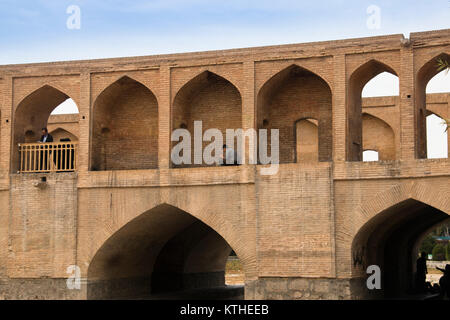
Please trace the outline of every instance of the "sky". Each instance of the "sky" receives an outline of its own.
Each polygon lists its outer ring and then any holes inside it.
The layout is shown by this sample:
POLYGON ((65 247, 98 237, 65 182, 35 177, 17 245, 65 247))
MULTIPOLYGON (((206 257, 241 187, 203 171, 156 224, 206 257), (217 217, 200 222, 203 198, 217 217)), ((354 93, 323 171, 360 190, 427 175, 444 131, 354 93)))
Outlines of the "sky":
MULTIPOLYGON (((353 38, 392 34, 403 34, 408 38, 410 32, 416 32, 450 28, 450 0, 417 1, 369 0, 296 1, 288 0, 261 0, 255 1, 233 0, 218 1, 214 0, 45 0, 0 0, 0 65, 9 64, 103 58, 160 54, 225 49, 353 38)), ((363 96, 379 96, 391 92, 398 95, 398 80, 383 73, 364 88, 363 96)), ((450 77, 441 72, 434 80, 428 92, 450 92, 450 77)), ((68 101, 64 106, 54 112, 61 113, 73 112, 77 108, 68 101)))
POLYGON ((256 1, 232 0, 134 0, 0 0, 0 64, 5 64, 145 55, 223 49, 350 38, 403 33, 406 37, 412 32, 450 28, 450 0, 416 1, 335 0, 327 1, 260 0, 256 1), (66 10, 73 5, 80 9, 80 28, 68 28, 67 22, 73 15, 66 10), (373 7, 380 9, 378 14, 374 14, 373 7))

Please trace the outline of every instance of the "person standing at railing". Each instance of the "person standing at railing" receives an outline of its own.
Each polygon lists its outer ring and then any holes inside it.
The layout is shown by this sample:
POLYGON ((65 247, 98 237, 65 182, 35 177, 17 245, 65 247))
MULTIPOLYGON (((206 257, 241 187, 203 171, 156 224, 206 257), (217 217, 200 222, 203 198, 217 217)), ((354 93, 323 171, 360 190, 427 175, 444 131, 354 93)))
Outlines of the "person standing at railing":
MULTIPOLYGON (((40 170, 49 170, 48 157, 47 150, 43 147, 40 152, 40 170)), ((48 129, 45 127, 43 128, 42 129, 42 135, 39 141, 39 142, 44 143, 48 143, 53 142, 53 136, 48 133, 48 129)), ((49 154, 51 154, 51 151, 48 151, 49 154)))
POLYGON ((42 135, 39 142, 43 142, 44 143, 49 142, 53 142, 53 136, 48 133, 48 129, 46 128, 42 128, 42 135))

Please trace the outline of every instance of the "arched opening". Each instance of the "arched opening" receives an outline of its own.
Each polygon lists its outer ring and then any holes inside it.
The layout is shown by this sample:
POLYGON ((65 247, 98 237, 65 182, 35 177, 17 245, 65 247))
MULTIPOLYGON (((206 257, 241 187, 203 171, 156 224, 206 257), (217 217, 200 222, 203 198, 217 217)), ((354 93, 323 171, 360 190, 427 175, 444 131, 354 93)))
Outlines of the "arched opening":
POLYGON ((427 159, 440 158, 448 158, 448 134, 447 125, 445 121, 440 117, 432 113, 426 117, 426 123, 427 145, 427 159))
POLYGON ((91 170, 124 170, 153 169, 158 167, 158 106, 156 97, 146 86, 128 77, 124 76, 109 86, 99 95, 95 101, 93 109, 92 131, 91 170))
POLYGON ((379 161, 379 152, 375 150, 367 150, 363 151, 363 160, 364 162, 368 162, 379 161))
POLYGON ((417 243, 419 253, 425 252, 427 262, 427 268, 426 281, 430 283, 432 293, 437 291, 436 285, 439 285, 439 281, 443 275, 443 272, 437 268, 444 269, 446 264, 450 264, 450 218, 435 226, 423 233, 423 235, 417 243))
POLYGON ((362 103, 363 89, 365 97, 372 96, 379 96, 386 93, 398 93, 398 80, 394 80, 391 76, 386 75, 387 72, 393 76, 398 77, 395 71, 390 67, 376 60, 370 60, 353 72, 349 79, 348 91, 347 114, 347 140, 346 157, 348 161, 362 161, 362 153, 365 148, 363 145, 363 134, 362 103), (373 82, 369 83, 370 79, 373 82))
MULTIPOLYGON (((226 141, 226 129, 242 129, 242 103, 241 96, 238 89, 229 81, 222 77, 210 71, 204 71, 188 82, 179 90, 174 99, 172 117, 172 131, 176 129, 185 129, 189 131, 191 138, 191 164, 185 164, 177 165, 170 163, 174 167, 208 166, 202 159, 201 163, 194 163, 194 121, 201 121, 202 125, 201 130, 202 138, 204 132, 209 129, 218 129, 222 134, 224 144, 226 141)), ((202 151, 210 142, 205 141, 202 145, 202 151)), ((236 141, 234 146, 228 146, 237 151, 236 141)), ((178 142, 173 142, 172 145, 178 144, 178 142)))
POLYGON ((377 97, 394 96, 399 96, 399 78, 393 74, 388 72, 382 72, 367 82, 363 89, 361 94, 363 98, 377 97))
POLYGON ((47 126, 48 120, 51 113, 59 106, 67 101, 70 101, 72 108, 72 112, 77 111, 78 113, 78 109, 73 101, 68 95, 57 89, 49 85, 45 85, 30 94, 19 103, 14 114, 14 126, 12 156, 12 171, 15 172, 19 171, 20 159, 18 144, 21 143, 29 143, 38 142, 41 136, 41 129, 47 126))
POLYGON ((242 262, 234 251, 232 251, 229 256, 227 260, 225 272, 225 284, 228 286, 232 285, 236 286, 241 286, 245 285, 245 276, 243 267, 242 262))
MULTIPOLYGON (((443 137, 437 133, 438 131, 439 124, 431 122, 430 123, 433 127, 429 134, 434 134, 428 139, 428 128, 427 128, 429 120, 427 118, 430 110, 426 109, 433 106, 427 105, 427 95, 430 95, 434 93, 444 92, 448 93, 450 90, 449 84, 450 76, 444 71, 440 71, 438 61, 443 60, 450 61, 450 54, 443 53, 429 61, 419 70, 416 76, 416 106, 415 110, 416 126, 416 149, 417 157, 423 159, 427 158, 428 141, 433 140, 439 140, 443 144, 445 143, 443 137)), ((446 118, 450 117, 447 106, 441 115, 446 118)), ((448 143, 448 136, 447 138, 447 145, 448 143)))
POLYGON ((97 252, 89 265, 88 274, 88 299, 140 298, 162 298, 166 299, 177 298, 201 298, 205 299, 224 298, 243 298, 243 286, 225 286, 225 267, 232 248, 217 232, 195 217, 175 207, 164 204, 152 209, 138 216, 112 235, 97 252))
POLYGON ((296 138, 296 163, 309 162, 307 163, 316 162, 319 160, 319 142, 318 125, 318 121, 314 119, 303 119, 295 122, 296 138))
POLYGON ((413 298, 418 292, 415 284, 416 262, 418 254, 418 243, 421 239, 423 233, 433 226, 449 218, 448 214, 425 203, 412 199, 407 199, 377 214, 361 227, 355 237, 352 244, 352 272, 355 277, 367 278, 366 270, 368 266, 375 265, 379 266, 381 271, 381 290, 369 290, 365 289, 369 298, 382 298, 386 299, 397 298, 413 298))
POLYGON ((78 109, 74 100, 69 98, 56 107, 52 112, 51 115, 74 114, 75 114, 79 113, 78 109))
MULTIPOLYGON (((394 160, 396 152, 394 131, 392 129, 387 123, 377 117, 365 113, 362 115, 363 131, 363 150, 372 150, 377 151, 378 155, 378 160, 394 160)), ((363 155, 363 161, 367 161, 364 158, 364 152, 363 155)))
POLYGON ((66 130, 61 128, 57 128, 57 129, 50 131, 51 136, 52 135, 55 142, 71 141, 76 142, 74 141, 78 141, 78 137, 66 130))
POLYGON ((265 83, 259 92, 257 100, 257 129, 268 129, 268 147, 270 151, 270 129, 279 129, 280 163, 295 163, 298 155, 297 142, 297 132, 309 125, 304 122, 298 124, 297 119, 317 119, 318 133, 318 161, 331 161, 332 153, 332 94, 329 85, 321 77, 310 71, 296 65, 292 65, 276 74, 265 83))

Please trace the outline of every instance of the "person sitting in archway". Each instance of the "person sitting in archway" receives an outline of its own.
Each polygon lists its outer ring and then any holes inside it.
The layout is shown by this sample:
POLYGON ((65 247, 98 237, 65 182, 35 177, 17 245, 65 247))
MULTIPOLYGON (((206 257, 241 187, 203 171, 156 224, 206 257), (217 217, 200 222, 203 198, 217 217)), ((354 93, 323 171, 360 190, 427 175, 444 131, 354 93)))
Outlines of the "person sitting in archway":
POLYGON ((227 166, 234 165, 238 165, 238 163, 237 154, 233 148, 229 147, 225 144, 223 146, 223 158, 222 156, 223 161, 222 165, 227 166))
POLYGON ((445 269, 444 269, 437 267, 436 268, 436 269, 441 271, 445 274, 440 278, 439 283, 441 290, 441 294, 444 299, 450 299, 450 264, 446 264, 445 269))
POLYGON ((427 267, 426 263, 427 259, 427 254, 424 252, 422 252, 420 257, 417 259, 416 270, 416 285, 417 291, 422 292, 426 291, 426 281, 427 267))

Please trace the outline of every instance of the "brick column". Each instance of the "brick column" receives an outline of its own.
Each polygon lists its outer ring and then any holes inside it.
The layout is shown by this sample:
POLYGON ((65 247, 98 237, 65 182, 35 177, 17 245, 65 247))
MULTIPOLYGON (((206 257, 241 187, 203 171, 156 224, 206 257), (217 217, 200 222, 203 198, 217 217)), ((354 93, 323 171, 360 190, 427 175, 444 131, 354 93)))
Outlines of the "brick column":
POLYGON ((414 159, 416 155, 415 140, 417 140, 415 126, 415 100, 414 91, 415 87, 414 78, 414 62, 412 49, 407 47, 402 47, 400 53, 400 65, 399 84, 400 88, 399 92, 400 110, 400 160, 414 159))
POLYGON ((79 109, 79 147, 77 169, 79 171, 83 171, 85 172, 89 170, 90 157, 92 150, 90 146, 91 128, 90 124, 91 122, 91 96, 90 87, 91 78, 90 73, 86 72, 80 75, 80 99, 78 107, 79 109))
POLYGON ((0 163, 0 171, 5 173, 6 177, 10 170, 12 158, 11 153, 11 142, 13 122, 13 116, 12 118, 13 110, 13 80, 11 76, 6 76, 3 80, 3 90, 1 91, 3 95, 1 100, 3 103, 1 106, 1 135, 0 148, 2 156, 0 163))
POLYGON ((345 55, 334 56, 334 81, 332 109, 333 145, 333 161, 337 162, 346 160, 346 147, 347 143, 346 138, 347 134, 346 130, 347 124, 347 114, 346 105, 347 99, 346 95, 347 91, 346 76, 346 66, 345 55))
MULTIPOLYGON (((447 113, 445 115, 445 119, 450 119, 450 95, 447 95, 447 113)), ((447 134, 448 148, 448 157, 450 160, 450 133, 447 134)), ((450 131, 449 129, 448 131, 450 131)))
MULTIPOLYGON (((1 132, 0 151, 2 155, 0 165, 0 190, 6 190, 9 186, 9 174, 11 158, 10 154, 11 134, 12 121, 11 112, 13 102, 12 95, 13 94, 12 87, 12 77, 4 77, 0 82, 0 91, 1 95, 0 97, 1 119, 0 117, 1 125, 1 132)), ((0 279, 7 276, 8 253, 9 231, 9 220, 10 214, 8 206, 8 201, 2 203, 3 208, 0 212, 0 261, 4 262, 0 264, 0 279)))
MULTIPOLYGON (((242 91, 242 128, 244 131, 252 128, 256 129, 255 110, 255 80, 254 61, 247 61, 243 63, 244 82, 242 91)), ((245 154, 246 164, 250 163, 249 162, 249 155, 248 142, 243 144, 245 154)))
POLYGON ((160 71, 160 80, 158 114, 158 126, 159 130, 158 141, 158 166, 160 170, 169 169, 170 165, 170 150, 171 142, 170 144, 171 126, 171 114, 170 71, 170 66, 161 66, 160 71))

